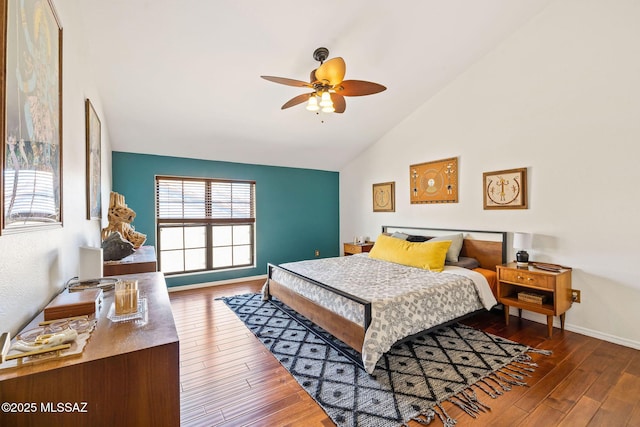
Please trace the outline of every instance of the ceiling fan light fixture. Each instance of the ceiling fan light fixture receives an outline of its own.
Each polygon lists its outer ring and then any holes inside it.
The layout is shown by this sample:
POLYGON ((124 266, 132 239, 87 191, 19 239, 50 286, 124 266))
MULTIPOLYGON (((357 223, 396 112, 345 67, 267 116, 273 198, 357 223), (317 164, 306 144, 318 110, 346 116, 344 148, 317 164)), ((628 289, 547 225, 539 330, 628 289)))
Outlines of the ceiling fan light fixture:
POLYGON ((333 107, 333 103, 331 99, 330 94, 328 91, 323 91, 321 97, 320 107, 333 107))
POLYGON ((311 89, 312 93, 302 94, 294 97, 281 106, 282 110, 307 102, 306 109, 316 113, 320 111, 327 113, 344 113, 346 108, 345 97, 371 95, 387 90, 385 86, 364 80, 344 80, 346 65, 344 59, 339 56, 328 60, 329 50, 323 47, 317 49, 314 53, 314 59, 320 62, 320 66, 310 72, 309 82, 287 78, 271 76, 260 76, 265 80, 284 85, 311 89))
POLYGON ((319 107, 316 96, 315 95, 311 95, 309 98, 306 108, 307 110, 312 111, 318 111, 320 107, 319 107))

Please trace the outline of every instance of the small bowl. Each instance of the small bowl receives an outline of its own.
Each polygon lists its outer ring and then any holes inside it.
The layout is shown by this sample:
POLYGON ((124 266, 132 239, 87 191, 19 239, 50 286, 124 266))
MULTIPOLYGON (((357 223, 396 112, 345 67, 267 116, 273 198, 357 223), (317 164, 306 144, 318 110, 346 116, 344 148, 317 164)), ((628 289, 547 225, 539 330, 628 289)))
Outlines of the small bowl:
POLYGON ((38 336, 46 334, 51 333, 50 329, 46 326, 40 326, 42 327, 37 327, 23 332, 17 335, 16 340, 28 345, 34 344, 38 336))

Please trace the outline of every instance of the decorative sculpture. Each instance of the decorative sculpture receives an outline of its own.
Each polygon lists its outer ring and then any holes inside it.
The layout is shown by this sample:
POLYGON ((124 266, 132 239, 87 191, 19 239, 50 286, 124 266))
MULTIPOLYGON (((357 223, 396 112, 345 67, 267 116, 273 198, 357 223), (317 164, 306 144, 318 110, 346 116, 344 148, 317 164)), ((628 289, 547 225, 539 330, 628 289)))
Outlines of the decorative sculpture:
POLYGON ((118 261, 130 255, 136 251, 132 243, 127 240, 125 240, 119 232, 113 232, 102 242, 103 254, 103 261, 118 261))
POLYGON ((124 258, 132 253, 123 243, 124 240, 130 242, 134 250, 140 247, 146 240, 146 235, 142 233, 137 232, 131 224, 136 215, 134 211, 127 206, 124 200, 124 196, 115 192, 111 192, 110 197, 110 203, 108 213, 108 226, 102 229, 101 237, 103 241, 104 257, 107 261, 107 253, 109 253, 110 260, 116 260, 124 258), (119 234, 119 236, 110 236, 115 233, 119 234), (113 258, 121 255, 124 254, 121 258, 113 258))

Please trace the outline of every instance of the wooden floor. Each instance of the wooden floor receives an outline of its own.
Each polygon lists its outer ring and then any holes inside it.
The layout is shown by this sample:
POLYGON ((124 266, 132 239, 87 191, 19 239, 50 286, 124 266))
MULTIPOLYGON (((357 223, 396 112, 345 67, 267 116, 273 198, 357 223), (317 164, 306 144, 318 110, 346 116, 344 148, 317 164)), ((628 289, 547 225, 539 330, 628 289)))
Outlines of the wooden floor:
MULTIPOLYGON (((214 298, 259 291, 262 281, 237 284, 170 293, 171 301, 180 340, 181 380, 181 426, 330 426, 334 425, 322 410, 263 346, 224 303, 214 298)), ((458 420, 457 426, 568 426, 640 426, 640 351, 554 328, 553 338, 546 338, 546 325, 513 318, 509 327, 505 326, 502 312, 487 312, 468 319, 466 324, 533 347, 552 350, 552 356, 533 355, 540 366, 527 381, 530 387, 517 387, 494 400, 486 396, 483 401, 492 407, 492 412, 480 415, 476 421, 449 403, 443 405, 450 415, 458 420)), ((438 420, 431 425, 442 425, 438 420)))

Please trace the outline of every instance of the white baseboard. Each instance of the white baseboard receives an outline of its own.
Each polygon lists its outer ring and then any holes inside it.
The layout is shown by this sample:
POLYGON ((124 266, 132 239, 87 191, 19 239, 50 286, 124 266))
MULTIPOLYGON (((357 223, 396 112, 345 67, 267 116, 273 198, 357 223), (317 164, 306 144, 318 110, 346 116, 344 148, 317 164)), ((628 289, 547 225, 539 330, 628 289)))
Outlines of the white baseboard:
POLYGON ((249 281, 256 280, 266 280, 268 275, 264 274, 264 275, 253 276, 217 281, 213 282, 209 282, 187 285, 173 286, 168 288, 168 292, 175 292, 209 287, 214 286, 218 286, 236 283, 249 281))
MULTIPOLYGON (((631 348, 640 350, 640 342, 605 333, 565 322, 565 330, 577 333, 605 341, 631 348)), ((546 316, 524 310, 522 311, 522 318, 546 325, 546 316)), ((560 328, 560 321, 558 317, 554 317, 554 327, 560 328)), ((510 314, 516 316, 517 316, 517 308, 510 307, 510 314)))

